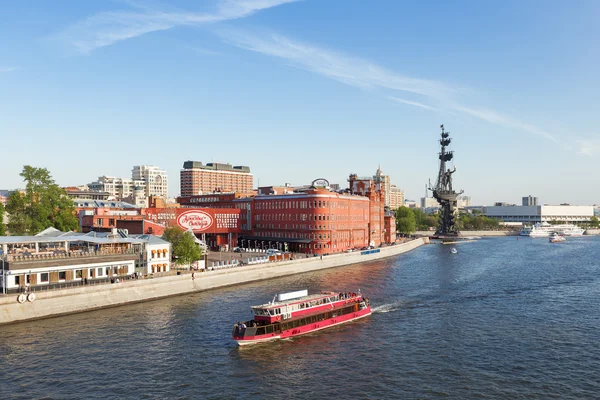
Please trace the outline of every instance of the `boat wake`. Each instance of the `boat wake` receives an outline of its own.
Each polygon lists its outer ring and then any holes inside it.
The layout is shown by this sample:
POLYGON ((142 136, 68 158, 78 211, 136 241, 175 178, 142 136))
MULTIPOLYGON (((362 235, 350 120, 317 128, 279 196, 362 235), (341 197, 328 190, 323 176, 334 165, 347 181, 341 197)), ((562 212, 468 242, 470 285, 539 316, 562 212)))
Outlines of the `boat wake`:
POLYGON ((386 313, 396 311, 402 308, 402 306, 406 303, 399 301, 398 302, 380 305, 372 308, 371 310, 373 314, 378 313, 386 313))

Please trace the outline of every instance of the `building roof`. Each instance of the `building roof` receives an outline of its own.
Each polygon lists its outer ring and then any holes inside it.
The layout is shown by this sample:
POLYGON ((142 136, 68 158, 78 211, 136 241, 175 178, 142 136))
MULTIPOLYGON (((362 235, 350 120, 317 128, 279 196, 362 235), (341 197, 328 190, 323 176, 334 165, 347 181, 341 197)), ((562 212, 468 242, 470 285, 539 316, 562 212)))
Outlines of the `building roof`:
POLYGON ((96 200, 85 199, 81 199, 73 198, 73 201, 77 207, 84 207, 99 208, 106 207, 111 208, 134 209, 138 209, 139 207, 123 201, 96 200))

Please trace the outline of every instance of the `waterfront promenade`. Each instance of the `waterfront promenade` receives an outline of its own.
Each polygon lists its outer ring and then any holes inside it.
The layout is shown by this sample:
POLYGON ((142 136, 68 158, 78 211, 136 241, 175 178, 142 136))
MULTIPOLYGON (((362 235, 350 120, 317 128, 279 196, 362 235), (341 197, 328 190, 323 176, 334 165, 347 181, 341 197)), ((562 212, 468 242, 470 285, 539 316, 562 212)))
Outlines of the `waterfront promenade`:
POLYGON ((149 279, 131 280, 115 284, 92 286, 86 286, 37 292, 35 300, 18 303, 16 293, 0 297, 0 324, 11 323, 80 312, 161 298, 268 279, 381 259, 404 253, 425 244, 428 239, 420 238, 404 243, 371 250, 337 254, 278 262, 227 268, 210 271, 163 276, 149 279))

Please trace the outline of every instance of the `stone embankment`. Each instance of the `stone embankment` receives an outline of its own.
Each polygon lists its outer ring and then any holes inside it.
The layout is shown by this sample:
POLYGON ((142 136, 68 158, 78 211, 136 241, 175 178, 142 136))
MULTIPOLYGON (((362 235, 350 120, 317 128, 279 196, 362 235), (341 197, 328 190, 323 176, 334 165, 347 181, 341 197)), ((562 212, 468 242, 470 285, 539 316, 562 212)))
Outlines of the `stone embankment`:
MULTIPOLYGON (((479 236, 483 237, 484 236, 519 236, 519 230, 499 230, 497 231, 461 231, 460 234, 462 237, 479 236)), ((413 234, 419 236, 432 236, 436 233, 433 231, 418 231, 413 234)))
POLYGON ((428 238, 420 238, 402 244, 366 251, 329 255, 322 258, 317 257, 281 262, 222 269, 194 274, 195 278, 189 273, 157 278, 126 281, 122 283, 97 286, 84 286, 73 288, 36 292, 35 300, 18 303, 16 294, 12 295, 0 296, 0 325, 4 324, 81 312, 178 295, 211 289, 324 269, 365 262, 393 256, 404 253, 427 243, 428 238))

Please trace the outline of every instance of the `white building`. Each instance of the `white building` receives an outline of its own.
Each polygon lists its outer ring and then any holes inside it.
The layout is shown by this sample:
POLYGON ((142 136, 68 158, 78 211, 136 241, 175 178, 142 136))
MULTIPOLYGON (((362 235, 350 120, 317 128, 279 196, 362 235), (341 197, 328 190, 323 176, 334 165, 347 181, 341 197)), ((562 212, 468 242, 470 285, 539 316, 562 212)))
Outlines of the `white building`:
POLYGON ((145 181, 145 193, 146 197, 153 196, 167 198, 168 194, 168 178, 166 172, 155 166, 144 165, 134 166, 132 170, 132 179, 138 181, 145 181))
POLYGON ((594 206, 574 206, 566 205, 552 206, 546 205, 518 206, 499 206, 483 207, 483 214, 488 217, 497 219, 506 222, 520 222, 526 224, 532 224, 538 222, 551 222, 551 221, 576 223, 581 222, 589 222, 594 213, 594 206))
POLYGON ((150 235, 129 236, 122 232, 78 234, 71 232, 61 232, 53 228, 49 228, 36 236, 10 236, 0 237, 0 278, 0 287, 3 292, 12 292, 24 289, 34 291, 48 287, 65 287, 86 284, 97 284, 129 278, 135 273, 143 275, 169 271, 171 246, 169 242, 150 235))
POLYGON ((100 192, 106 192, 113 196, 118 200, 122 200, 133 195, 135 191, 141 187, 145 193, 146 182, 142 180, 135 180, 127 178, 120 178, 109 176, 100 176, 96 182, 88 183, 89 190, 100 192))
POLYGON ((122 201, 126 201, 140 207, 148 207, 148 196, 154 196, 167 198, 168 194, 168 178, 166 172, 155 166, 139 165, 132 168, 132 178, 119 178, 111 176, 100 176, 98 180, 87 185, 90 190, 97 192, 105 192, 116 199, 122 201))

